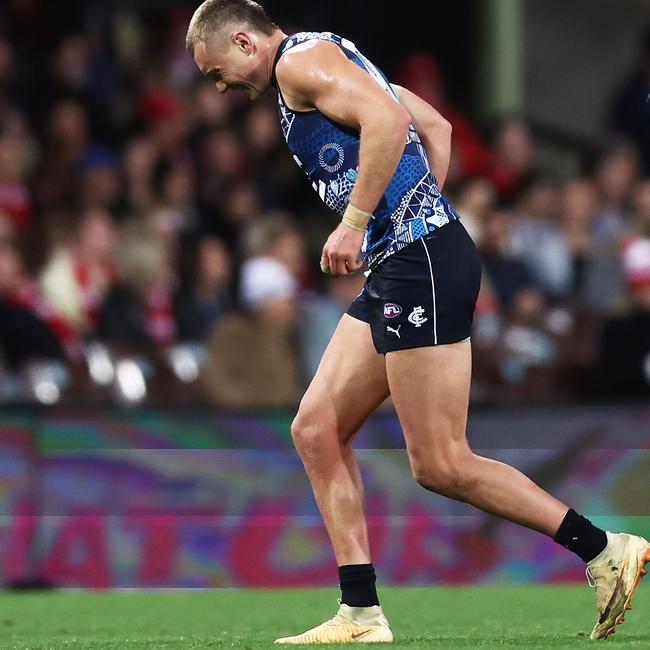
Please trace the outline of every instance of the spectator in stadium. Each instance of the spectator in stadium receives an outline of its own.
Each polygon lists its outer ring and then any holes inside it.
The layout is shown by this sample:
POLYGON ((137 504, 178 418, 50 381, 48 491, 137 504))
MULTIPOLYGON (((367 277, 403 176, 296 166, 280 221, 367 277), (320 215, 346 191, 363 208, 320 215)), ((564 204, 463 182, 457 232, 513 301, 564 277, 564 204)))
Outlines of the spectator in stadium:
POLYGON ((120 217, 138 214, 143 214, 152 208, 155 200, 154 191, 154 174, 156 166, 156 153, 154 147, 146 137, 138 136, 128 141, 124 148, 123 155, 122 194, 116 211, 120 217))
POLYGON ((24 121, 18 113, 10 112, 0 122, 0 211, 11 218, 14 224, 21 228, 26 228, 31 224, 33 217, 33 209, 31 196, 26 184, 26 179, 30 158, 31 138, 24 121))
POLYGON ((299 316, 300 284, 305 268, 304 238, 288 214, 274 213, 261 218, 246 229, 241 246, 248 259, 242 265, 240 283, 240 300, 243 311, 223 318, 208 345, 212 361, 207 363, 204 377, 209 394, 219 404, 236 407, 260 405, 265 406, 296 405, 302 388, 299 354, 296 338, 296 322, 299 316))
MULTIPOLYGON (((479 374, 501 386, 507 396, 518 398, 534 393, 540 400, 553 392, 559 372, 561 345, 569 332, 571 322, 558 324, 553 319, 540 285, 526 263, 528 257, 536 252, 532 244, 521 257, 513 253, 511 244, 513 237, 510 227, 517 222, 504 210, 492 210, 486 218, 479 248, 483 261, 485 273, 477 305, 475 328, 476 356, 485 366, 479 374)), ((526 191, 533 193, 523 203, 528 209, 529 231, 523 233, 537 236, 540 244, 545 243, 544 215, 556 208, 557 194, 555 186, 545 187, 541 185, 526 191)), ((559 229, 554 222, 554 241, 560 240, 559 229)), ((550 250, 552 245, 546 240, 550 250)))
POLYGON ((214 93, 213 84, 201 78, 196 80, 190 96, 189 117, 191 128, 190 140, 195 144, 200 143, 207 132, 218 130, 227 126, 231 119, 231 96, 214 93))
POLYGON ((185 108, 180 98, 157 77, 154 75, 149 81, 153 86, 147 89, 136 105, 136 112, 146 136, 153 146, 158 156, 163 158, 172 159, 184 154, 186 147, 186 139, 189 127, 185 108))
POLYGON ((143 351, 164 348, 176 340, 176 326, 173 309, 173 294, 176 282, 168 249, 161 237, 149 228, 147 222, 135 221, 122 227, 117 252, 118 280, 111 288, 105 298, 100 311, 97 333, 102 340, 127 348, 136 347, 143 351))
POLYGON ((205 224, 205 228, 221 237, 230 248, 236 248, 242 236, 243 232, 261 218, 260 213, 259 199, 256 187, 250 180, 239 180, 224 191, 220 205, 220 211, 217 218, 208 219, 205 224))
POLYGON ((481 285, 477 301, 472 330, 472 355, 475 379, 474 394, 493 391, 502 381, 499 374, 500 350, 498 346, 503 328, 504 316, 487 274, 483 273, 481 280, 481 285))
POLYGON ((178 91, 185 91, 197 77, 196 69, 192 67, 191 62, 186 55, 185 46, 185 28, 191 16, 191 10, 186 6, 176 6, 172 5, 169 9, 163 23, 164 27, 165 51, 165 62, 168 70, 171 86, 178 91))
POLYGON ((365 280, 363 274, 359 273, 333 278, 328 276, 325 281, 325 292, 312 294, 303 302, 299 326, 303 372, 303 376, 306 382, 310 382, 314 376, 324 352, 339 322, 349 306, 362 290, 365 280))
POLYGON ((632 221, 634 232, 639 235, 650 236, 650 176, 637 183, 632 193, 632 202, 633 217, 632 221))
POLYGON ((556 299, 566 294, 571 286, 571 258, 569 248, 562 234, 557 220, 558 200, 557 185, 553 180, 543 176, 539 176, 530 179, 520 190, 511 227, 510 247, 514 255, 525 261, 529 271, 542 291, 548 296, 556 299))
POLYGON ((537 285, 523 260, 513 255, 508 248, 511 235, 509 228, 510 222, 510 215, 502 209, 494 209, 487 214, 484 220, 481 234, 479 251, 482 259, 483 267, 500 308, 504 312, 508 312, 513 306, 519 293, 525 290, 537 289, 537 285))
POLYGON ((480 240, 483 222, 487 214, 494 206, 497 198, 495 188, 488 179, 481 177, 471 177, 460 183, 459 187, 453 192, 453 203, 454 207, 461 217, 463 225, 477 246, 480 245, 480 240))
POLYGON ((494 210, 485 218, 480 250, 485 272, 481 294, 477 303, 478 317, 476 323, 478 342, 477 356, 492 367, 493 372, 500 382, 515 389, 518 395, 525 394, 531 387, 530 380, 540 381, 535 388, 541 395, 552 388, 551 375, 544 371, 551 367, 558 355, 558 349, 546 318, 546 302, 543 295, 523 260, 509 253, 509 215, 502 210, 494 210), (499 306, 498 311, 493 308, 494 297, 499 306))
POLYGON ((259 195, 260 203, 263 209, 276 209, 293 204, 292 196, 297 180, 301 189, 304 183, 299 170, 287 154, 276 114, 277 109, 274 104, 264 102, 254 104, 246 117, 245 135, 247 143, 247 150, 251 161, 252 177, 259 195))
POLYGON ((638 182, 630 191, 628 212, 625 218, 625 227, 612 239, 599 239, 595 237, 594 250, 588 276, 587 293, 587 306, 599 315, 616 310, 620 310, 626 305, 626 282, 622 254, 626 244, 637 238, 650 236, 650 180, 646 179, 638 182))
POLYGON ((175 295, 174 306, 179 340, 202 341, 209 336, 219 322, 231 309, 233 303, 230 288, 231 274, 231 262, 230 255, 223 242, 216 237, 205 236, 192 246, 186 246, 184 267, 181 271, 179 288, 175 295))
POLYGON ((629 302, 627 309, 621 314, 611 317, 604 325, 601 338, 597 374, 597 385, 605 394, 628 398, 639 396, 650 396, 650 226, 646 233, 629 239, 623 250, 623 263, 629 302))
POLYGON ((183 233, 196 231, 200 226, 200 216, 196 207, 194 199, 196 186, 193 165, 190 157, 183 157, 171 161, 163 159, 157 166, 154 176, 154 193, 157 198, 156 204, 150 212, 154 228, 168 243, 172 252, 179 236, 183 233))
POLYGON ((286 267, 276 259, 267 256, 253 258, 244 263, 241 274, 240 294, 245 312, 232 314, 221 320, 208 344, 209 358, 203 369, 204 385, 209 396, 217 405, 240 408, 292 406, 299 402, 302 386, 298 353, 294 338, 294 329, 297 316, 297 282, 286 267))
POLYGON ((607 242, 616 241, 623 231, 629 226, 630 214, 630 207, 629 202, 634 184, 638 175, 638 156, 636 150, 628 144, 622 143, 617 143, 605 149, 597 162, 594 176, 598 195, 598 209, 594 223, 595 236, 597 240, 607 242))
MULTIPOLYGON (((202 211, 213 218, 217 215, 223 215, 225 203, 238 183, 244 183, 248 175, 247 164, 235 133, 231 129, 221 128, 205 134, 201 141, 198 153, 200 181, 200 206, 202 211)), ((223 233, 228 239, 232 239, 234 244, 238 234, 235 228, 235 232, 223 233)))
POLYGON ((609 127, 614 131, 640 147, 641 159, 644 174, 650 174, 650 111, 648 101, 650 93, 650 24, 642 34, 639 45, 638 60, 622 84, 615 92, 611 100, 607 122, 609 127))
POLYGON ((630 228, 621 239, 620 258, 627 298, 627 302, 619 312, 607 320, 603 328, 599 348, 598 387, 608 393, 621 396, 650 395, 650 180, 644 180, 637 185, 633 197, 634 214, 630 228))
POLYGON ((35 181, 35 198, 40 206, 46 209, 64 208, 73 203, 77 193, 77 165, 89 147, 90 139, 86 114, 81 104, 73 100, 65 99, 57 103, 47 116, 43 146, 35 181))
POLYGON ((539 400, 553 390, 552 378, 555 364, 558 359, 558 348, 546 320, 546 309, 542 294, 534 288, 525 288, 518 292, 505 321, 497 343, 498 354, 496 358, 499 376, 502 383, 509 387, 511 393, 520 397, 534 393, 539 400))
POLYGON ((119 78, 114 61, 101 37, 92 38, 89 33, 73 33, 65 36, 58 42, 48 61, 48 67, 41 91, 42 105, 46 108, 63 97, 73 98, 81 104, 89 116, 95 133, 107 142, 112 131, 110 125, 112 102, 117 95, 119 78))
POLYGON ((89 210, 95 209, 114 210, 118 202, 120 191, 120 158, 106 146, 94 146, 89 148, 78 164, 79 202, 82 209, 89 210))
POLYGON ((241 244, 245 256, 249 258, 264 257, 270 257, 282 264, 291 275, 299 287, 303 281, 306 269, 304 237, 293 218, 290 214, 279 211, 262 214, 259 219, 248 227, 243 235, 241 244))
POLYGON ((73 329, 69 323, 55 311, 41 293, 36 282, 27 272, 21 255, 13 239, 3 237, 0 241, 0 355, 2 364, 13 370, 18 370, 27 362, 34 359, 67 359, 76 362, 81 356, 81 347, 73 329))
POLYGON ((80 336, 92 335, 98 324, 100 307, 107 293, 116 279, 116 269, 113 257, 115 250, 115 232, 113 222, 108 212, 100 208, 92 208, 84 211, 77 219, 73 219, 67 241, 53 250, 41 274, 40 283, 44 295, 54 308, 66 318, 80 336))
POLYGON ((469 120, 449 101, 438 63, 429 52, 412 52, 399 62, 395 77, 398 84, 410 90, 436 108, 452 125, 454 136, 452 143, 452 161, 447 178, 451 182, 460 178, 477 175, 486 175, 490 169, 490 153, 469 120))
POLYGON ((595 188, 591 179, 575 177, 564 184, 561 192, 559 210, 559 225, 561 235, 568 249, 570 268, 568 280, 559 296, 564 302, 571 302, 576 305, 584 305, 585 299, 584 293, 594 254, 593 229, 593 222, 597 205, 595 188))
MULTIPOLYGON (((643 231, 643 225, 650 217, 650 183, 643 181, 630 188, 625 182, 626 190, 623 195, 625 209, 609 216, 619 215, 608 221, 615 227, 599 231, 598 226, 594 226, 594 236, 593 251, 586 278, 585 295, 585 305, 596 314, 605 314, 623 308, 625 304, 626 288, 621 252, 624 242, 637 231, 643 231)), ((619 177, 629 178, 629 174, 621 173, 619 177)))
POLYGON ((518 193, 524 184, 529 181, 535 174, 536 149, 529 126, 522 118, 515 116, 505 116, 494 126, 491 141, 491 159, 488 176, 496 188, 500 198, 504 200, 512 200, 518 193))
POLYGON ((247 143, 247 148, 254 162, 258 163, 263 162, 268 155, 278 150, 282 146, 281 133, 276 114, 277 109, 274 103, 264 102, 254 104, 246 117, 246 125, 244 130, 247 143))

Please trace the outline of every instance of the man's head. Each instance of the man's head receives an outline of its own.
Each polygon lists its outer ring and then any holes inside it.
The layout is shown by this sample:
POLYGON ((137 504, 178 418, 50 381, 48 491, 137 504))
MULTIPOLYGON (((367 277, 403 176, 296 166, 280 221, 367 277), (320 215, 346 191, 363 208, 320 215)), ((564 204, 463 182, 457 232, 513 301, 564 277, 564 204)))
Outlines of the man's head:
POLYGON ((206 0, 194 13, 187 32, 186 47, 204 75, 213 80, 218 90, 223 93, 229 88, 247 92, 251 99, 256 99, 268 89, 270 82, 271 56, 275 53, 273 37, 281 33, 260 5, 252 0, 206 0))

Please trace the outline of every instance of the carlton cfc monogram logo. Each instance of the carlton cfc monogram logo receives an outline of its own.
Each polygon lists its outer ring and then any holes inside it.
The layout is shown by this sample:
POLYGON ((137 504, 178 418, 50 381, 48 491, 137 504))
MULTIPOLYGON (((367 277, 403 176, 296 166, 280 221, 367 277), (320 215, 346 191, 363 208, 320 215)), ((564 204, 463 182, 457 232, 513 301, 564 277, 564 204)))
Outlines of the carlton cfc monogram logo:
POLYGON ((421 327, 424 323, 428 321, 428 318, 424 317, 423 318, 424 310, 421 306, 416 306, 418 307, 414 307, 412 311, 408 317, 408 321, 416 327, 421 327))
POLYGON ((384 308, 384 317, 390 319, 395 318, 402 313, 402 309, 400 305, 393 303, 385 303, 384 308))

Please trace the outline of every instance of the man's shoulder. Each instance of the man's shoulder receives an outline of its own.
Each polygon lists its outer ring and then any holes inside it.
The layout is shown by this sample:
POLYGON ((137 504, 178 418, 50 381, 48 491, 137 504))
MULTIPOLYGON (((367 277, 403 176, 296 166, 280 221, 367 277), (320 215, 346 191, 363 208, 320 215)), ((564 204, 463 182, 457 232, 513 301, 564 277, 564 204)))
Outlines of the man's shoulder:
POLYGON ((319 56, 321 52, 331 50, 340 44, 341 39, 329 32, 300 32, 290 36, 283 45, 278 63, 278 67, 299 63, 306 57, 319 56))
MULTIPOLYGON (((281 82, 292 84, 292 81, 300 86, 305 78, 310 77, 310 73, 328 65, 328 61, 334 61, 333 57, 339 49, 334 41, 315 37, 304 39, 290 46, 285 45, 277 62, 275 70, 276 78, 281 82)), ((295 38, 301 34, 312 34, 304 32, 289 38, 295 38)))
POLYGON ((342 42, 343 38, 329 31, 300 31, 289 36, 284 45, 285 50, 293 48, 307 42, 313 41, 316 42, 329 42, 339 44, 342 42))

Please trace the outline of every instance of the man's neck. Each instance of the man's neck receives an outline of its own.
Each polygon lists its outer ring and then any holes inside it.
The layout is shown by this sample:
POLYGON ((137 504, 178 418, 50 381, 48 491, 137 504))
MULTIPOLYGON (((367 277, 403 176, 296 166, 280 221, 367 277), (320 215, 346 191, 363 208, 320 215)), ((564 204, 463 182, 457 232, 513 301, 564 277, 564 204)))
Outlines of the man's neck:
POLYGON ((273 35, 268 38, 266 56, 267 56, 266 65, 267 80, 270 83, 273 73, 273 67, 277 54, 279 48, 282 42, 288 35, 281 30, 279 28, 273 35))

